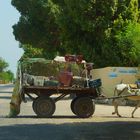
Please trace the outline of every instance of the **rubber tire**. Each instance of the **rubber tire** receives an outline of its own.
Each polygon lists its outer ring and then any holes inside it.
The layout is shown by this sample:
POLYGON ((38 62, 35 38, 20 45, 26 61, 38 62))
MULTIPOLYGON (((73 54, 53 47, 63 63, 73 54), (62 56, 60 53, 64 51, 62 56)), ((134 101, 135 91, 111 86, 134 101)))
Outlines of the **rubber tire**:
POLYGON ((36 113, 38 117, 42 118, 46 118, 51 117, 54 113, 56 108, 54 100, 48 97, 39 97, 34 101, 33 105, 34 107, 33 108, 35 109, 33 109, 35 113, 36 113))
POLYGON ((37 99, 41 97, 37 97, 36 99, 35 97, 35 101, 34 99, 32 103, 32 108, 36 115, 36 109, 37 99))
POLYGON ((37 97, 32 103, 32 108, 36 115, 36 103, 37 97))
POLYGON ((94 113, 95 109, 95 104, 92 100, 91 98, 87 97, 80 97, 76 99, 73 106, 74 106, 74 111, 77 116, 81 118, 87 118, 91 117, 94 113))
POLYGON ((75 97, 72 101, 71 104, 70 108, 71 106, 71 111, 74 112, 72 113, 76 115, 76 114, 74 110, 74 106, 75 102, 79 97, 75 97))

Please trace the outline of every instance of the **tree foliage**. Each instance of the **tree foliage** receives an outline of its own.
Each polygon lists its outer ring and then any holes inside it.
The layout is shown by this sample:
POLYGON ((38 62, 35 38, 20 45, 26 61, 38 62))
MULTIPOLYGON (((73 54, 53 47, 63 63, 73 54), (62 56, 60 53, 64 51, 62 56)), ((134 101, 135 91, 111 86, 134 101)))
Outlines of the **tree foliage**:
POLYGON ((19 22, 13 26, 15 38, 23 44, 22 48, 25 50, 25 55, 32 56, 28 53, 33 52, 34 56, 38 56, 33 48, 42 48, 43 51, 38 55, 48 58, 53 58, 58 52, 61 56, 68 53, 75 54, 83 54, 86 60, 94 62, 97 67, 101 67, 110 65, 115 66, 125 65, 126 66, 132 66, 137 64, 138 57, 139 53, 134 52, 134 50, 138 50, 139 46, 138 43, 134 43, 136 38, 129 38, 137 32, 130 28, 130 24, 134 25, 140 21, 139 6, 139 0, 74 0, 26 0, 26 2, 22 0, 12 0, 12 5, 15 6, 21 15, 19 22), (129 37, 126 37, 127 35, 129 31, 129 37), (23 45, 28 43, 30 45, 23 45))
POLYGON ((122 57, 123 61, 122 65, 131 66, 135 66, 140 63, 139 60, 140 62, 140 37, 139 39, 140 33, 140 24, 138 23, 129 23, 124 32, 119 32, 116 36, 117 41, 118 43, 118 47, 121 51, 120 52, 120 57, 122 57))
POLYGON ((4 72, 8 66, 9 66, 7 62, 5 62, 5 60, 0 57, 0 72, 4 72))
POLYGON ((24 51, 24 53, 22 57, 23 58, 35 57, 39 58, 37 57, 42 57, 43 49, 41 48, 34 48, 30 45, 24 44, 26 45, 20 44, 20 49, 21 47, 24 51))
POLYGON ((8 82, 13 80, 14 78, 14 74, 9 70, 7 70, 8 66, 9 66, 7 62, 3 59, 0 57, 0 81, 7 81, 8 82))
POLYGON ((23 44, 29 44, 34 47, 37 48, 44 48, 48 53, 51 52, 56 52, 59 47, 59 38, 58 40, 59 35, 59 31, 57 26, 54 20, 54 16, 50 11, 51 2, 48 1, 50 0, 25 0, 27 1, 21 0, 12 0, 12 5, 14 5, 17 9, 20 12, 21 16, 18 22, 18 23, 13 26, 15 38, 23 44))

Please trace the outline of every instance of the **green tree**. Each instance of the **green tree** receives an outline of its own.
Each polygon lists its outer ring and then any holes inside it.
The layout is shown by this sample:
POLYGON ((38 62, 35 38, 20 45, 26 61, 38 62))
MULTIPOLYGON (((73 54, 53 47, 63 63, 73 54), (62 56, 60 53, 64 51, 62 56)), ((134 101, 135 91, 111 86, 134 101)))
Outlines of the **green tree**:
MULTIPOLYGON (((139 31, 138 29, 137 33, 131 28, 133 24, 134 29, 136 24, 137 25, 139 18, 139 9, 138 0, 126 0, 119 3, 118 8, 116 11, 115 18, 114 17, 113 23, 111 29, 109 48, 106 50, 110 50, 111 49, 113 51, 108 51, 113 55, 107 55, 108 59, 113 60, 110 64, 118 66, 132 66, 137 65, 137 63, 136 59, 134 60, 133 61, 134 57, 130 57, 130 55, 132 52, 132 47, 133 49, 137 46, 135 44, 133 47, 133 41, 130 37, 131 36, 136 33, 136 35, 139 31), (127 35, 129 32, 129 37, 127 35), (130 39, 127 39, 128 38, 130 39)), ((135 39, 133 37, 134 41, 135 39)))
POLYGON ((41 48, 34 48, 30 45, 26 45, 20 44, 20 49, 21 47, 24 51, 24 53, 22 57, 23 58, 29 58, 32 57, 30 58, 37 57, 43 57, 43 49, 41 48))
MULTIPOLYGON (((128 57, 132 51, 131 41, 126 43, 130 43, 124 46, 129 46, 128 48, 124 48, 118 37, 122 38, 121 34, 126 31, 127 26, 131 23, 136 23, 140 21, 139 0, 75 0, 25 0, 27 1, 19 0, 12 0, 12 5, 15 6, 21 15, 19 22, 13 26, 15 38, 22 44, 22 47, 25 51, 25 56, 32 56, 29 52, 35 52, 34 48, 43 48, 43 54, 41 55, 47 58, 53 58, 58 52, 61 56, 67 53, 76 54, 83 54, 86 60, 94 62, 97 67, 101 67, 110 65, 114 66, 127 65, 133 65, 127 62, 123 55, 124 53, 128 57), (24 45, 28 43, 30 45, 24 45)), ((131 31, 130 34, 134 34, 131 31)))
MULTIPOLYGON (((68 1, 70 0, 52 0, 57 4, 58 4, 61 10, 59 12, 56 20, 61 30, 60 35, 62 39, 61 41, 63 48, 68 48, 70 47, 69 51, 73 53, 81 53, 85 55, 87 60, 95 62, 96 66, 101 67, 110 65, 114 66, 125 65, 129 64, 124 60, 122 55, 125 51, 123 47, 119 45, 119 41, 116 39, 116 35, 121 32, 125 31, 126 27, 132 22, 137 23, 139 18, 138 0, 112 0, 114 1, 106 0, 97 0, 99 1, 91 0, 78 0, 75 2, 74 0, 68 1)), ((129 58, 130 48, 129 50, 130 44, 125 53, 129 58)))
POLYGON ((140 63, 139 59, 140 61, 140 37, 139 39, 140 33, 140 24, 138 23, 128 23, 130 24, 126 27, 125 31, 121 32, 119 32, 116 36, 116 37, 118 44, 118 49, 119 47, 121 51, 120 52, 120 57, 123 61, 122 62, 123 65, 128 66, 136 66, 140 63))
POLYGON ((6 71, 7 75, 7 80, 11 82, 14 80, 14 75, 12 71, 11 70, 7 70, 9 71, 6 71))
POLYGON ((8 64, 4 59, 0 58, 0 80, 8 82, 12 81, 14 78, 14 74, 9 70, 7 70, 7 69, 9 65, 8 64))
POLYGON ((12 82, 14 78, 13 73, 10 71, 6 72, 4 72, 0 73, 0 81, 1 79, 4 83, 11 82, 12 82))
POLYGON ((12 5, 16 7, 19 12, 20 12, 21 16, 18 22, 18 23, 13 26, 14 32, 13 32, 15 36, 16 40, 20 41, 20 43, 25 44, 29 44, 34 47, 37 48, 44 48, 47 53, 52 55, 52 57, 58 48, 59 50, 59 45, 60 43, 58 37, 59 39, 59 30, 57 27, 57 25, 54 20, 54 15, 50 12, 50 8, 51 4, 50 0, 25 0, 27 1, 21 0, 12 0, 12 5))
POLYGON ((53 2, 59 6, 60 12, 58 12, 58 16, 56 16, 56 21, 59 26, 61 32, 60 33, 62 45, 62 48, 64 48, 64 52, 65 54, 68 50, 70 53, 74 53, 78 54, 80 53, 84 55, 87 61, 88 60, 97 61, 102 54, 103 56, 103 52, 102 49, 106 40, 108 34, 108 30, 112 23, 112 17, 114 17, 115 12, 117 4, 116 0, 111 1, 109 0, 97 0, 99 1, 93 0, 76 0, 78 1, 73 0, 69 1, 69 0, 62 1, 64 0, 53 0, 53 2))
POLYGON ((0 72, 4 72, 8 66, 9 66, 7 62, 5 62, 5 60, 0 57, 0 72))

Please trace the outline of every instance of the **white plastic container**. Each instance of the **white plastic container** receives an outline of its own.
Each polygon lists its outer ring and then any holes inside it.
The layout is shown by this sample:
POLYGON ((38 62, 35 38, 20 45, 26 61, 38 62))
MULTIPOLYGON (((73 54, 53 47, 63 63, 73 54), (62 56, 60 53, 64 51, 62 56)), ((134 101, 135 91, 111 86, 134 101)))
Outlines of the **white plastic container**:
POLYGON ((44 86, 44 81, 48 79, 49 78, 47 78, 43 76, 35 76, 34 79, 34 86, 44 86))

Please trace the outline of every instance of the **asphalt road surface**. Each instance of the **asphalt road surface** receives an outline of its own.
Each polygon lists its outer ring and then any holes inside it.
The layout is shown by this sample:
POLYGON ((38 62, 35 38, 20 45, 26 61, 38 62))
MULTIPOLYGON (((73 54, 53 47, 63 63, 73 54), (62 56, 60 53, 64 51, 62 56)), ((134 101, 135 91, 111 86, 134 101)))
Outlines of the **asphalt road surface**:
POLYGON ((14 85, 13 84, 9 84, 3 85, 5 84, 0 84, 0 93, 11 93, 13 90, 14 85))
POLYGON ((55 113, 52 118, 37 118, 35 114, 32 110, 32 104, 30 101, 26 103, 21 103, 21 111, 20 115, 16 118, 6 118, 6 116, 9 112, 9 104, 11 96, 12 85, 2 86, 1 84, 0 89, 0 140, 140 140, 140 110, 136 110, 135 118, 130 118, 133 107, 126 107, 122 106, 118 109, 123 117, 119 118, 115 116, 112 116, 113 106, 103 105, 96 105, 96 109, 93 117, 86 119, 82 119, 78 118, 71 112, 70 108, 70 104, 71 100, 66 99, 60 101, 56 103, 56 109, 55 113))

